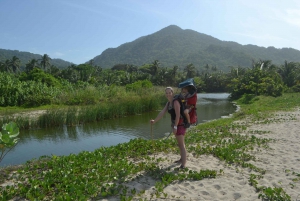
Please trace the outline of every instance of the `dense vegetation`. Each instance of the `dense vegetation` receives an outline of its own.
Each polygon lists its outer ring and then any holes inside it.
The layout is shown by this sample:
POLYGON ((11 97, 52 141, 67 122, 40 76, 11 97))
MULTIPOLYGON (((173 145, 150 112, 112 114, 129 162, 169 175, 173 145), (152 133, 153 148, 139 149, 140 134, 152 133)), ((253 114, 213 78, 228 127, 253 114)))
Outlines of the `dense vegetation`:
POLYGON ((103 69, 93 64, 93 60, 86 64, 72 65, 65 69, 59 69, 51 64, 51 58, 46 54, 41 57, 40 62, 33 60, 27 63, 24 72, 18 68, 20 63, 16 55, 6 63, 0 63, 0 104, 2 112, 2 124, 15 120, 20 128, 26 128, 59 126, 65 124, 72 125, 85 122, 99 121, 105 119, 140 113, 157 109, 164 102, 163 89, 157 90, 157 87, 170 86, 176 86, 187 78, 193 77, 197 86, 198 92, 229 92, 232 99, 238 99, 243 96, 244 100, 250 102, 254 96, 264 95, 276 97, 280 96, 285 92, 300 92, 300 64, 285 61, 283 65, 277 66, 268 61, 255 61, 250 68, 232 67, 230 72, 225 73, 207 65, 204 71, 198 71, 193 64, 189 64, 182 70, 175 66, 171 68, 163 67, 158 60, 152 62, 139 67, 125 64, 118 64, 109 69, 103 69), (17 120, 9 108, 15 107, 22 108, 33 108, 47 106, 48 111, 37 119, 23 118, 18 115, 17 120))
POLYGON ((20 60, 15 56, 7 62, 0 63, 0 106, 4 107, 8 106, 33 107, 52 104, 59 105, 92 105, 114 96, 114 87, 123 87, 128 92, 134 92, 141 93, 153 86, 176 86, 181 82, 187 78, 194 78, 199 92, 230 92, 233 99, 238 99, 244 94, 279 96, 285 91, 291 91, 298 92, 300 89, 300 63, 289 62, 285 61, 283 65, 278 66, 269 61, 261 61, 253 62, 251 67, 247 68, 237 67, 231 67, 231 71, 227 73, 221 71, 214 67, 206 66, 203 71, 198 71, 193 64, 187 65, 183 70, 179 69, 176 65, 171 68, 163 67, 158 60, 152 62, 139 67, 125 64, 119 64, 114 66, 110 69, 103 69, 99 66, 95 66, 92 59, 88 64, 72 65, 65 69, 59 69, 51 64, 51 58, 46 54, 41 57, 40 62, 34 59, 27 63, 24 71, 20 70, 20 60))
POLYGON ((140 66, 146 63, 150 63, 154 60, 159 60, 163 66, 170 67, 176 65, 182 68, 192 62, 196 68, 200 70, 204 68, 207 65, 215 67, 225 72, 229 71, 228 66, 238 66, 247 67, 251 65, 253 60, 271 60, 276 65, 280 65, 285 60, 289 61, 300 62, 300 51, 292 48, 287 48, 277 49, 273 47, 264 48, 253 45, 241 45, 235 42, 222 41, 211 36, 191 30, 184 30, 174 25, 171 25, 155 33, 141 37, 131 42, 123 44, 116 48, 110 48, 104 51, 93 59, 95 64, 104 68, 110 68, 116 64, 123 63, 140 66))

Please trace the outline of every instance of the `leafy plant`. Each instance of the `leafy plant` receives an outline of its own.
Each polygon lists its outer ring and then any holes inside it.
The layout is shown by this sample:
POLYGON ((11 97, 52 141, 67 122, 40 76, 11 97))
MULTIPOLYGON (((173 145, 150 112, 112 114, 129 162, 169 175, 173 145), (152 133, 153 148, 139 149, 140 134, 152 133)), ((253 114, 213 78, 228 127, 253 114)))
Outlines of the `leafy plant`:
POLYGON ((259 194, 259 198, 261 198, 265 200, 274 201, 290 201, 291 199, 291 197, 287 194, 286 193, 281 187, 277 188, 278 187, 273 188, 269 187, 265 189, 263 189, 263 192, 259 194))
POLYGON ((7 124, 5 124, 2 126, 2 130, 0 133, 0 151, 1 149, 0 162, 2 161, 2 160, 9 151, 14 147, 15 147, 18 142, 19 139, 17 138, 19 134, 19 129, 15 122, 11 122, 7 124))
POLYGON ((152 87, 153 86, 151 82, 148 80, 141 80, 136 82, 135 82, 131 84, 127 84, 126 86, 126 90, 132 91, 141 90, 145 90, 146 88, 146 90, 152 87))

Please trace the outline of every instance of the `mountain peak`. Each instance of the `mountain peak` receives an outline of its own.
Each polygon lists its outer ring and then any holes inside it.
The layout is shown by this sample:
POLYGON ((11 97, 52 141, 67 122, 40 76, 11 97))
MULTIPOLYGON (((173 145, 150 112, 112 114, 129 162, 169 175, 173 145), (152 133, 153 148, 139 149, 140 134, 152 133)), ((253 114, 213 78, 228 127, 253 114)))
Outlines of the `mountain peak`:
POLYGON ((174 25, 170 25, 152 34, 145 36, 143 36, 131 42, 123 44, 116 48, 110 48, 104 51, 99 55, 94 58, 94 63, 104 68, 111 68, 117 64, 127 64, 140 66, 146 63, 150 64, 157 59, 163 67, 172 67, 176 65, 182 68, 191 63, 196 67, 203 67, 207 65, 212 66, 216 66, 219 70, 228 71, 228 66, 235 66, 250 67, 253 59, 256 60, 271 60, 273 64, 278 65, 283 64, 285 60, 296 62, 300 62, 300 51, 296 50, 280 50, 271 48, 267 48, 255 46, 244 46, 235 42, 222 41, 209 35, 204 34, 190 29, 183 30, 178 26, 174 25))

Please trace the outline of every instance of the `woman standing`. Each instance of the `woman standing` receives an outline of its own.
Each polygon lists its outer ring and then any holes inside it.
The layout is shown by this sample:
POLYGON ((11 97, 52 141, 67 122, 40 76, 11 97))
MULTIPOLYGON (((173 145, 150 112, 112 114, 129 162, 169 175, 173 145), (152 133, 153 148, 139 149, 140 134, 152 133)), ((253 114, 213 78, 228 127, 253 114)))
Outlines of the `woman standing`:
POLYGON ((185 126, 184 128, 183 120, 180 116, 180 104, 178 100, 174 99, 173 100, 174 94, 173 90, 170 86, 165 89, 166 98, 167 96, 168 101, 163 109, 157 116, 154 120, 150 120, 150 123, 153 124, 160 120, 168 110, 168 112, 171 116, 171 124, 172 130, 175 135, 180 151, 180 154, 181 158, 177 161, 175 162, 180 162, 181 164, 180 168, 185 168, 186 166, 186 150, 185 146, 184 137, 186 130, 185 126))

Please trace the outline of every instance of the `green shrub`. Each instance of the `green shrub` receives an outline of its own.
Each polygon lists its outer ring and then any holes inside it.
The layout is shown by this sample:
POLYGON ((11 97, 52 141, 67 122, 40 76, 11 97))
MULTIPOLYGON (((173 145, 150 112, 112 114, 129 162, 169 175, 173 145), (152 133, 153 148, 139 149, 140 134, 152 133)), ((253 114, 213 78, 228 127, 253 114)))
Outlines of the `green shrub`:
POLYGON ((131 84, 127 84, 126 86, 126 90, 129 91, 137 91, 141 89, 148 89, 154 86, 152 84, 149 80, 140 80, 138 81, 137 81, 131 84))
POLYGON ((231 83, 229 86, 231 95, 231 99, 235 100, 240 98, 242 95, 247 94, 254 94, 257 96, 261 95, 270 96, 276 97, 281 96, 284 90, 284 85, 281 78, 280 78, 279 74, 273 71, 260 70, 260 68, 254 68, 248 70, 243 77, 239 78, 232 79, 231 83))
POLYGON ((38 106, 51 104, 51 101, 52 97, 48 95, 43 95, 40 94, 36 95, 29 95, 24 102, 23 106, 26 107, 38 107, 38 106))
POLYGON ((259 99, 254 95, 256 94, 244 94, 239 100, 241 103, 246 104, 250 104, 259 99))
POLYGON ((300 92, 300 84, 298 84, 296 85, 291 88, 293 92, 300 92))

